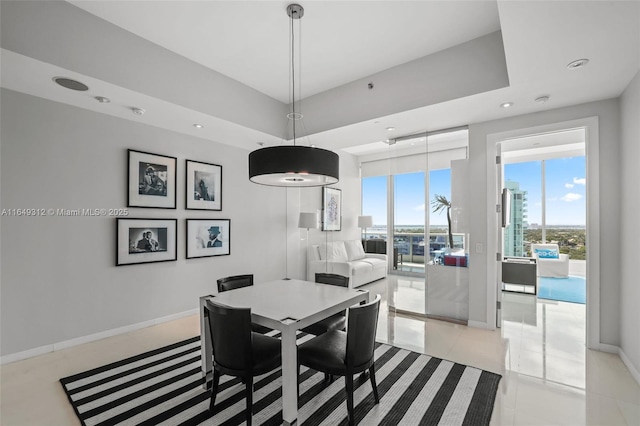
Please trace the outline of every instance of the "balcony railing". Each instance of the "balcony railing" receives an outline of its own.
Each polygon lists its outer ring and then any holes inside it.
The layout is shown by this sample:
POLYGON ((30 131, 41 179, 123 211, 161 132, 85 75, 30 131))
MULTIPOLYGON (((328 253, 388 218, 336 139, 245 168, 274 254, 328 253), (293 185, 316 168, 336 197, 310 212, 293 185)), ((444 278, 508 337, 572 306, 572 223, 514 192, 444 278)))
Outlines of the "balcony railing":
MULTIPOLYGON (((424 234, 416 233, 398 232, 394 234, 394 247, 397 251, 400 262, 407 262, 421 264, 425 264, 425 239, 424 234)), ((441 255, 443 250, 448 247, 448 234, 444 233, 429 233, 429 244, 427 254, 428 263, 432 264, 437 262, 436 258, 441 255)), ((459 233, 453 233, 453 239, 454 249, 463 249, 466 247, 465 240, 465 234, 459 233)), ((383 231, 372 230, 366 233, 364 239, 378 239, 387 240, 387 234, 383 231)))

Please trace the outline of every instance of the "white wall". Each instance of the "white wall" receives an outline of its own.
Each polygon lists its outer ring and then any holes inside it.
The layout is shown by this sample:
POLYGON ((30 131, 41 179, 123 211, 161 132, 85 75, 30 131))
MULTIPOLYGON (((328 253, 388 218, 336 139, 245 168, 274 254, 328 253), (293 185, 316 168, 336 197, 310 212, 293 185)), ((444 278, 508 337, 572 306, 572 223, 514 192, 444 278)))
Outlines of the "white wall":
POLYGON ((618 346, 620 342, 620 323, 619 319, 620 299, 620 270, 619 266, 620 244, 620 227, 617 219, 619 215, 620 180, 618 173, 620 149, 620 121, 619 103, 617 99, 612 99, 507 118, 469 125, 469 208, 472 212, 470 216, 470 247, 475 247, 475 243, 483 243, 486 248, 484 254, 470 253, 470 292, 469 321, 476 325, 494 327, 490 320, 491 316, 487 302, 488 291, 495 291, 495 283, 487 283, 487 267, 495 263, 496 247, 487 247, 489 225, 493 218, 487 217, 488 206, 487 194, 496 188, 487 188, 487 137, 492 134, 597 116, 599 120, 599 168, 597 172, 599 177, 600 271, 601 282, 600 303, 600 343, 618 346))
POLYGON ((620 244, 620 319, 621 324, 620 337, 620 346, 628 361, 635 367, 636 379, 640 381, 640 333, 637 328, 640 323, 640 287, 638 283, 638 257, 640 237, 640 229, 638 221, 638 212, 640 212, 640 190, 638 185, 640 181, 640 168, 638 164, 640 160, 640 71, 631 82, 624 92, 621 98, 621 125, 620 176, 620 222, 621 235, 620 244))
MULTIPOLYGON (((0 141, 0 209, 32 208, 126 208, 127 148, 177 157, 177 210, 129 208, 129 217, 178 218, 178 261, 115 267, 115 217, 1 217, 0 356, 42 352, 52 345, 185 313, 197 309, 198 296, 215 293, 215 278, 228 275, 253 273, 257 280, 303 277, 305 259, 300 239, 307 231, 297 229, 298 212, 321 209, 321 188, 285 189, 252 184, 248 179, 248 152, 225 145, 111 117, 3 89, 0 95, 1 128, 0 141), (223 199, 221 212, 185 210, 185 159, 223 165, 223 199), (231 255, 198 259, 185 259, 185 218, 231 218, 231 255)), ((356 218, 360 213, 360 186, 358 165, 352 154, 340 153, 340 182, 333 186, 342 190, 342 230, 337 232, 311 231, 311 241, 317 243, 327 238, 354 239, 359 237, 356 218)))
POLYGON ((177 157, 177 210, 130 208, 130 217, 178 218, 178 260, 173 262, 115 267, 115 219, 111 217, 1 217, 1 352, 3 356, 192 310, 197 307, 198 296, 214 293, 216 277, 253 272, 259 281, 284 277, 285 210, 283 190, 249 183, 247 152, 233 147, 71 107, 3 89, 1 93, 1 208, 126 208, 127 148, 177 157), (215 212, 185 210, 185 158, 223 165, 223 211, 215 212), (185 260, 185 218, 231 218, 231 256, 185 260))

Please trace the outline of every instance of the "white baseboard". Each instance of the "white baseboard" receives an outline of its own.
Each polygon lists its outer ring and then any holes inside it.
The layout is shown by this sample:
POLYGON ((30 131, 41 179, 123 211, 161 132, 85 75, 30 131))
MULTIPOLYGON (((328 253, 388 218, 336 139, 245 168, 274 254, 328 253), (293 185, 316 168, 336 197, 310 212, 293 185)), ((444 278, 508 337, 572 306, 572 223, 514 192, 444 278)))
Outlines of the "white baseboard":
POLYGON ((600 343, 598 346, 597 350, 604 352, 610 353, 617 354, 619 355, 620 349, 618 346, 607 344, 600 343))
POLYGON ((16 353, 3 356, 0 359, 0 365, 6 364, 45 354, 51 352, 106 338, 126 333, 170 321, 189 316, 199 314, 199 308, 191 310, 126 326, 97 333, 43 346, 16 353))
POLYGON ((54 351, 54 344, 34 348, 26 351, 7 355, 0 357, 0 365, 2 365, 18 361, 25 359, 42 355, 54 351))
POLYGON ((621 359, 630 372, 631 374, 639 385, 640 385, 640 373, 632 363, 625 353, 621 348, 618 353, 621 359))
POLYGON ((640 374, 629 358, 621 348, 617 346, 613 345, 600 343, 597 349, 601 351, 618 355, 622 361, 629 371, 631 375, 636 381, 640 386, 640 374))
POLYGON ((469 327, 485 329, 494 330, 497 328, 485 322, 482 322, 469 320, 467 323, 469 327))

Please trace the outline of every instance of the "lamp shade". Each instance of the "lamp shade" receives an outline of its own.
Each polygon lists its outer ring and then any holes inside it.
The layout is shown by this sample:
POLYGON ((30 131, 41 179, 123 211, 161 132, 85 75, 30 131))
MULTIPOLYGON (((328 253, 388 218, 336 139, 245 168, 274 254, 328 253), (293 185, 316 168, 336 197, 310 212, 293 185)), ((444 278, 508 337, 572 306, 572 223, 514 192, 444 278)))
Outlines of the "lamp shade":
POLYGON ((334 152, 327 150, 308 146, 288 145, 263 148, 249 153, 249 178, 252 182, 269 186, 302 187, 322 186, 337 183, 339 179, 339 156, 334 152))
POLYGON ((359 216, 358 219, 358 227, 361 228, 368 228, 373 226, 373 221, 372 216, 359 216))
POLYGON ((301 228, 313 229, 318 228, 318 217, 317 213, 305 212, 300 212, 299 218, 299 222, 298 227, 301 228))

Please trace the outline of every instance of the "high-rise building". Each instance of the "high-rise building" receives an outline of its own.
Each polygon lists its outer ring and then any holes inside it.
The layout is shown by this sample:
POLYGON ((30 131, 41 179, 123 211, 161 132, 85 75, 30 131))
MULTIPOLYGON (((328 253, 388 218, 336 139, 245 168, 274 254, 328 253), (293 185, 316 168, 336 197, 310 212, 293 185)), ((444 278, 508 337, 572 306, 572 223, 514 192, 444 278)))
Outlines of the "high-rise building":
POLYGON ((505 183, 505 188, 509 189, 511 194, 511 211, 510 213, 511 221, 510 225, 504 228, 504 244, 503 246, 504 256, 526 256, 526 251, 524 245, 524 230, 527 229, 527 191, 520 190, 518 182, 507 180, 505 183))

